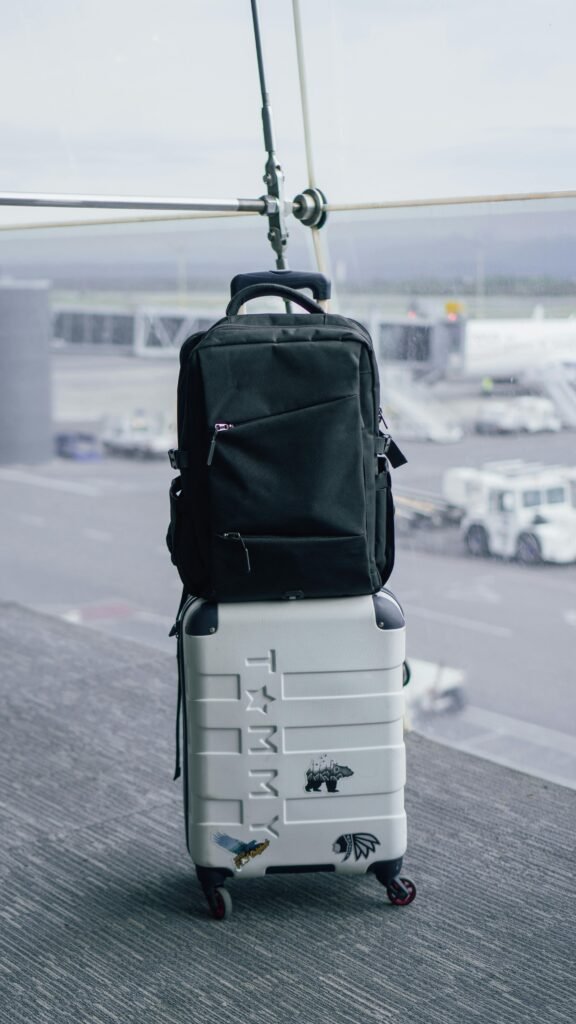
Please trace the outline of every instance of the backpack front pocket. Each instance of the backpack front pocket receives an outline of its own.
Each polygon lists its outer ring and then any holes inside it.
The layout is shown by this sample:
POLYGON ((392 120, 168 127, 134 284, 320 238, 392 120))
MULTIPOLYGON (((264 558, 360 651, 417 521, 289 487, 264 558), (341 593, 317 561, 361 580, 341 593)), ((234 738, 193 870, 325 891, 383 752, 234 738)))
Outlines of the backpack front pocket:
POLYGON ((378 589, 379 581, 372 578, 367 557, 365 538, 361 536, 297 537, 273 535, 262 536, 246 535, 236 530, 229 530, 213 538, 213 575, 216 599, 226 601, 247 600, 317 598, 330 596, 364 594, 378 589))
POLYGON ((359 403, 356 396, 347 396, 320 404, 243 423, 215 424, 207 441, 208 478, 214 529, 218 535, 233 531, 254 536, 282 535, 295 538, 318 537, 343 537, 362 534, 366 531, 362 431, 359 403))

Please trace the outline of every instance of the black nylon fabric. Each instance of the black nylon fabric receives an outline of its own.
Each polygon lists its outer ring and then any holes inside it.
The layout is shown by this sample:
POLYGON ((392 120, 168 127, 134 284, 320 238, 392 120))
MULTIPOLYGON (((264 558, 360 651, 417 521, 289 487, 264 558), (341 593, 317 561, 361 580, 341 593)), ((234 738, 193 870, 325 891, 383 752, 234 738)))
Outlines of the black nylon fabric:
POLYGON ((376 592, 390 575, 394 559, 393 510, 386 459, 378 456, 379 381, 371 341, 363 326, 342 317, 324 314, 262 314, 226 317, 203 334, 196 334, 183 345, 178 390, 178 448, 186 453, 186 465, 171 490, 171 523, 168 535, 173 560, 189 593, 219 601, 355 595, 376 592))
POLYGON ((361 534, 365 528, 363 503, 358 502, 358 496, 363 494, 363 468, 356 455, 362 444, 358 403, 355 395, 302 409, 258 419, 221 432, 217 437, 209 479, 214 526, 218 532, 232 529, 254 533, 285 533, 296 536, 361 534), (282 478, 282 490, 278 487, 280 474, 282 478))

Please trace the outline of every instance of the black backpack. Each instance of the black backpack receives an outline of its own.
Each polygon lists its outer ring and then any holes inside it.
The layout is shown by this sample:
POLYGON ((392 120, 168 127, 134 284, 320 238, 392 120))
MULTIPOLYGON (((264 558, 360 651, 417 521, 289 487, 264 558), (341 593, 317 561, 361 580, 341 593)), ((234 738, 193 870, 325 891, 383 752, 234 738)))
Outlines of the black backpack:
POLYGON ((394 563, 394 522, 389 467, 406 461, 388 434, 382 432, 378 372, 370 336, 361 324, 338 315, 326 314, 319 305, 288 287, 271 284, 245 287, 230 300, 225 317, 204 332, 193 335, 181 346, 178 388, 178 449, 169 452, 171 465, 181 472, 170 487, 171 520, 166 541, 187 593, 218 601, 241 601, 349 596, 374 593, 387 581, 394 563), (275 295, 303 306, 310 315, 288 313, 237 315, 243 303, 262 295, 275 295))

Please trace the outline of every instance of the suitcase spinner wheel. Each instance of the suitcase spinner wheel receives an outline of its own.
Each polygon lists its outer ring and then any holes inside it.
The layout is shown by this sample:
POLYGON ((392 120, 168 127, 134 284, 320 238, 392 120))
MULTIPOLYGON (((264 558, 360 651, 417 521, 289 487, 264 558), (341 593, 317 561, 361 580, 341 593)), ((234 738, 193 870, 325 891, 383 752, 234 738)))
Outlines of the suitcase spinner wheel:
POLYGON ((212 916, 219 921, 230 917, 232 913, 232 902, 231 895, 224 886, 220 886, 206 892, 207 899, 212 916))
POLYGON ((225 886, 226 875, 216 869, 196 866, 196 874, 207 901, 211 915, 217 920, 227 919, 232 915, 233 905, 231 895, 225 886))
POLYGON ((387 894, 390 901, 393 905, 400 906, 407 906, 415 899, 416 893, 416 888, 414 884, 410 879, 404 877, 395 880, 387 886, 387 894))
POLYGON ((416 887, 410 878, 400 876, 402 865, 402 859, 396 861, 375 863, 371 868, 379 882, 386 887, 388 897, 391 903, 396 906, 407 906, 416 898, 416 887))
MULTIPOLYGON (((231 917, 233 909, 233 904, 230 892, 222 885, 213 886, 203 885, 203 890, 205 894, 212 917, 217 920, 224 920, 231 917)), ((416 898, 416 885, 406 877, 392 879, 386 886, 388 898, 394 906, 408 906, 416 898)), ((386 884, 383 880, 379 879, 382 884, 386 884)))
MULTIPOLYGON (((204 891, 212 917, 217 920, 224 920, 231 917, 233 909, 233 904, 230 892, 222 885, 212 887, 204 887, 204 891)), ((395 879, 387 885, 387 894, 390 901, 394 906, 408 906, 416 898, 416 886, 411 880, 405 877, 395 879)))

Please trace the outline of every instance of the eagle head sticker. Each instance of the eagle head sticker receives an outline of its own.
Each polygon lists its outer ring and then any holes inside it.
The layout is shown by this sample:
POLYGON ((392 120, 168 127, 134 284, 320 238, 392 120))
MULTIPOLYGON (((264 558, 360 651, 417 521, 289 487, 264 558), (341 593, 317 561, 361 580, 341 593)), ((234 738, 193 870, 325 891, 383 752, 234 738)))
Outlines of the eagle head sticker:
POLYGON ((214 833, 211 837, 214 842, 234 855, 233 858, 236 869, 240 870, 252 859, 263 854, 270 844, 270 840, 266 839, 261 841, 253 840, 248 843, 222 833, 214 833))
POLYGON ((381 845, 379 839, 371 833, 354 833, 352 834, 343 834, 335 841, 332 848, 334 853, 343 855, 342 863, 348 860, 353 853, 355 861, 366 858, 375 851, 377 845, 381 845))

